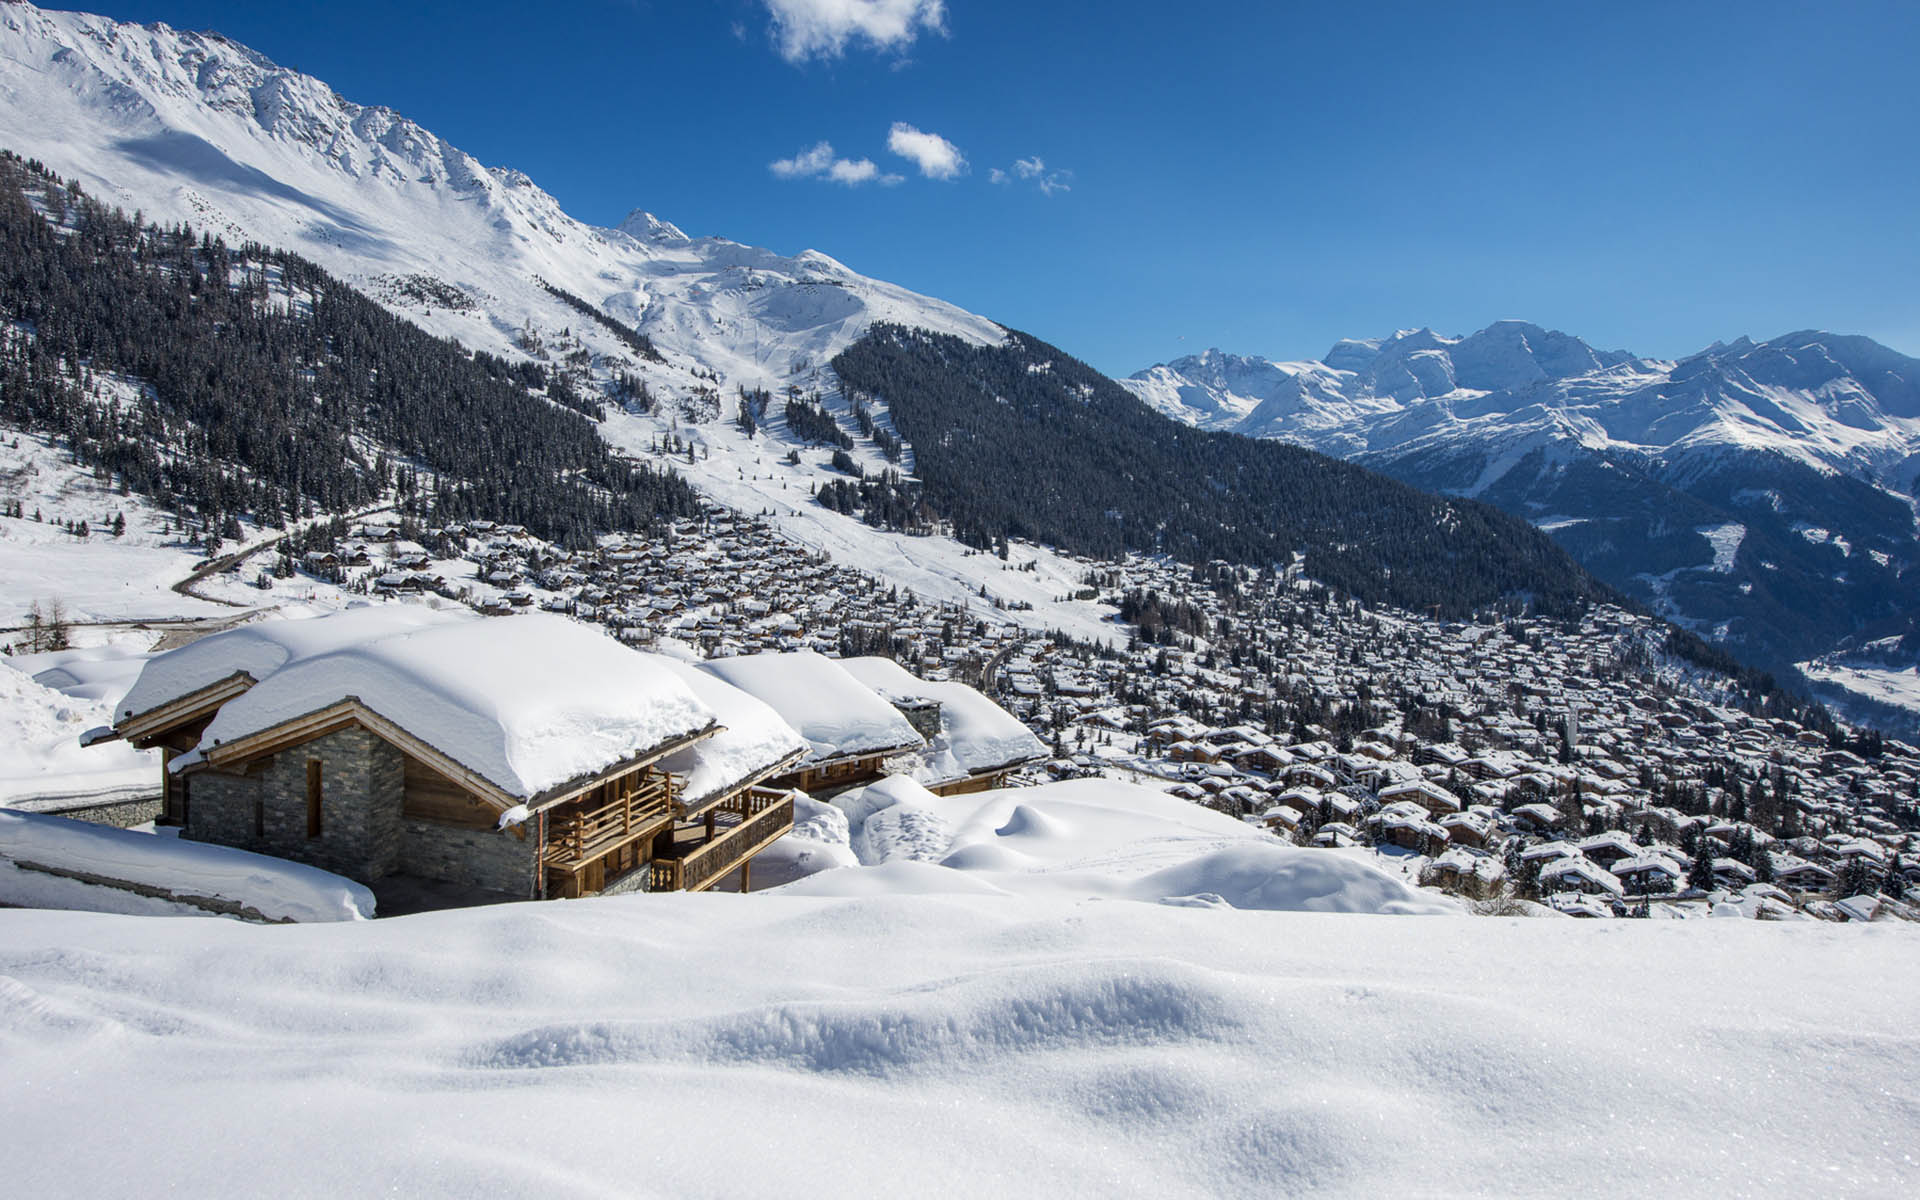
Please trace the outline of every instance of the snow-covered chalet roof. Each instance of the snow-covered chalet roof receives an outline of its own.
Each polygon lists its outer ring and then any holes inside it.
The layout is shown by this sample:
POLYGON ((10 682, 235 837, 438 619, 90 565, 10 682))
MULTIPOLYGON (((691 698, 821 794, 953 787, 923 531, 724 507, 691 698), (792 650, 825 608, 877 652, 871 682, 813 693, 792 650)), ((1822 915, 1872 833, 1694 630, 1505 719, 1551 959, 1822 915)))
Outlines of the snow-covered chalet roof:
POLYGON ((203 735, 198 751, 203 756, 220 745, 267 731, 350 698, 510 796, 526 800, 707 731, 717 717, 677 675, 659 663, 588 627, 554 615, 528 614, 504 619, 439 622, 298 657, 225 705, 203 735))
POLYGON ((894 704, 931 700, 940 703, 941 735, 932 749, 935 758, 949 755, 962 774, 974 774, 1045 757, 1049 749, 1025 725, 977 690, 963 683, 923 681, 894 661, 880 656, 841 660, 840 665, 857 680, 894 704))
POLYGON ((854 678, 838 663, 810 650, 787 653, 766 653, 706 661, 700 668, 763 701, 806 740, 811 748, 810 762, 822 762, 843 757, 923 746, 924 740, 892 705, 854 678))
POLYGON ((190 696, 238 674, 245 674, 257 683, 292 662, 367 641, 435 626, 479 619, 468 610, 438 610, 415 604, 371 605, 322 616, 265 621, 244 625, 211 635, 150 659, 115 712, 116 721, 138 716, 190 696))
POLYGON ((684 809, 693 810, 755 781, 795 757, 809 752, 811 746, 773 708, 746 692, 689 663, 663 655, 648 654, 643 656, 680 680, 719 718, 721 726, 714 734, 668 756, 659 765, 682 778, 679 799, 684 809))

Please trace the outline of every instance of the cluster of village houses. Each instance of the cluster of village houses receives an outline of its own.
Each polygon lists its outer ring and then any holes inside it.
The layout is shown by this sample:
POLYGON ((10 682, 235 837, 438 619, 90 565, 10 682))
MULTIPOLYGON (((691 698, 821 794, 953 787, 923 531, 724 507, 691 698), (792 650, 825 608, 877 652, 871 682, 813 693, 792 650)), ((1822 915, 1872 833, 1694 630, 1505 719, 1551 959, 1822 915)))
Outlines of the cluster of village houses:
MULTIPOLYGON (((1086 564, 1089 601, 1153 613, 1100 647, 1021 629, 995 609, 933 605, 788 542, 764 522, 717 508, 651 536, 617 535, 590 552, 565 552, 513 528, 478 522, 406 536, 393 523, 362 526, 296 565, 380 594, 438 591, 492 614, 544 609, 600 624, 631 646, 694 646, 722 679, 730 661, 870 656, 861 685, 909 708, 938 689, 956 689, 1041 733, 1049 746, 995 762, 994 781, 1099 774, 1148 781, 1309 846, 1374 846, 1420 883, 1478 898, 1524 896, 1576 915, 1625 915, 1709 897, 1759 914, 1864 919, 1913 913, 1920 877, 1920 750, 1888 739, 1850 750, 1788 719, 1758 717, 1737 707, 1732 681, 1687 667, 1662 653, 1664 629, 1648 617, 1601 605, 1574 622, 1523 617, 1448 624, 1422 615, 1363 609, 1302 578, 1298 565, 1265 571, 1141 558, 1086 564)), ((842 787, 855 775, 782 777, 796 786, 842 787)), ((929 782, 951 784, 970 773, 921 763, 929 782)))

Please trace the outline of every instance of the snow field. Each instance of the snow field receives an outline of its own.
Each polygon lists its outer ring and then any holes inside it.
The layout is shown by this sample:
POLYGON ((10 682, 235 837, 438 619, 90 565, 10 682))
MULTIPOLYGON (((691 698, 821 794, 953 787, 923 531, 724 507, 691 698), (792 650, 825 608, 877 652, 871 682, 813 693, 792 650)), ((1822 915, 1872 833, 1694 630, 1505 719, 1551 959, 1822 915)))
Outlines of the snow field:
POLYGON ((159 753, 137 750, 122 742, 82 749, 77 739, 90 729, 111 724, 113 707, 132 680, 126 672, 137 669, 144 657, 123 646, 18 657, 0 656, 0 773, 0 809, 34 798, 156 787, 159 776, 159 753), (60 685, 50 687, 35 675, 60 685))
POLYGON ((659 895, 483 909, 360 925, 272 928, 38 912, 0 919, 0 1094, 9 1113, 12 1187, 99 1194, 139 1177, 156 1190, 332 1196, 382 1188, 410 1195, 897 1194, 1439 1195, 1702 1194, 1892 1196, 1920 1187, 1912 1140, 1919 1051, 1906 1001, 1920 975, 1913 939, 1882 927, 1411 920, 987 896, 816 898, 659 895), (102 1095, 139 1114, 98 1137, 102 1095), (1792 986, 1755 986, 1791 960, 1792 986))

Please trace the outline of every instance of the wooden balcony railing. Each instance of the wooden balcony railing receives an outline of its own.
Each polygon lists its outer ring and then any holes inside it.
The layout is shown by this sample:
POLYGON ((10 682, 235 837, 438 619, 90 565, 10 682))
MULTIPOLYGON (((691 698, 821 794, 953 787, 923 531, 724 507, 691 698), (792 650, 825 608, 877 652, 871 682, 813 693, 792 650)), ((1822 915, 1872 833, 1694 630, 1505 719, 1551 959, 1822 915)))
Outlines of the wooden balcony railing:
POLYGON ((545 863, 573 870, 622 843, 656 832, 671 821, 669 786, 664 776, 639 780, 594 807, 557 809, 549 819, 545 863))
POLYGON ((668 890, 698 891, 709 887, 793 827, 793 793, 766 789, 753 789, 722 803, 715 812, 734 819, 724 829, 680 858, 659 858, 653 864, 652 889, 657 891, 668 890))

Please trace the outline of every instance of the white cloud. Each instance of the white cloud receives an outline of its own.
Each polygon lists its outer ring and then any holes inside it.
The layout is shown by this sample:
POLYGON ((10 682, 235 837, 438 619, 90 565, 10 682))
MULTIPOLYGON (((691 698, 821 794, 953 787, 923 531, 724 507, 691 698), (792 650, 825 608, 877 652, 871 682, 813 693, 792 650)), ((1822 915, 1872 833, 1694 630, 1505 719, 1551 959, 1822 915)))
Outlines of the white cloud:
POLYGON ((822 141, 790 158, 773 161, 768 167, 774 175, 783 179, 824 178, 850 187, 869 182, 876 182, 888 187, 903 181, 898 174, 882 174, 870 159, 863 158, 851 160, 836 157, 830 142, 822 141))
POLYGON ((1009 171, 998 168, 990 168, 989 181, 996 184, 1009 184, 1016 179, 1033 182, 1041 193, 1048 196, 1071 191, 1072 170, 1049 169, 1043 159, 1036 155, 1016 160, 1009 171))
POLYGON ((922 131, 904 122, 896 122, 891 126, 887 144, 890 152, 914 162, 924 177, 950 181, 966 171, 967 161, 957 146, 939 135, 922 131))
POLYGON ((834 160, 833 150, 829 142, 822 141, 810 149, 787 159, 777 160, 770 164, 770 171, 782 178, 801 178, 823 173, 830 168, 834 160))
POLYGON ((863 158, 856 160, 836 160, 827 172, 827 177, 838 183, 853 186, 868 182, 876 182, 883 186, 894 186, 904 181, 904 177, 894 173, 881 173, 871 159, 863 158))
POLYGON ((850 43, 864 42, 881 51, 904 50, 923 33, 945 34, 945 0, 765 0, 777 46, 784 59, 797 64, 814 58, 831 59, 841 57, 850 43))

